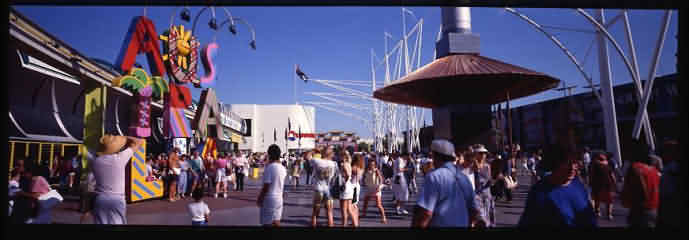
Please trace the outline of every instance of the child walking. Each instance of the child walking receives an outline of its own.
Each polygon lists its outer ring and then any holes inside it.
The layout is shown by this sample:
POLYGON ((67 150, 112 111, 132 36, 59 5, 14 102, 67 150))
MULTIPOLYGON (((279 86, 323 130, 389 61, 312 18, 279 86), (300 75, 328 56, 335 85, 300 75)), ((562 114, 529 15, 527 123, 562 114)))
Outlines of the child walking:
POLYGON ((188 205, 189 212, 192 217, 192 226, 206 226, 209 221, 210 211, 208 206, 203 200, 203 187, 199 187, 194 189, 193 196, 194 201, 188 205))

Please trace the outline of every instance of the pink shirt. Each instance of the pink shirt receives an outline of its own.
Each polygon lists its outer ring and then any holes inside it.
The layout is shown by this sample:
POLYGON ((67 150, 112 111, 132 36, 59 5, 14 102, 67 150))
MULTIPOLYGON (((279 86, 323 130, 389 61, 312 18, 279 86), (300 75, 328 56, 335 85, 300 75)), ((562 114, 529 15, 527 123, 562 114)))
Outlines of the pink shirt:
POLYGON ((221 169, 226 167, 227 163, 227 159, 225 158, 218 158, 215 162, 216 169, 221 169))

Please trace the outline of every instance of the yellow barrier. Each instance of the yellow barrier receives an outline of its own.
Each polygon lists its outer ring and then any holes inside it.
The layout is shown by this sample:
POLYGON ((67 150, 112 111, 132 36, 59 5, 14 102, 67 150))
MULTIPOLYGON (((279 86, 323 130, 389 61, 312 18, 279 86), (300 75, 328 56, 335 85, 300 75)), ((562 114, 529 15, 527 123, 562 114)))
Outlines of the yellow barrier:
POLYGON ((55 145, 60 145, 61 150, 60 152, 60 156, 65 157, 65 147, 77 147, 77 154, 81 153, 80 152, 79 147, 82 144, 74 144, 54 143, 42 142, 20 141, 9 141, 10 146, 9 161, 9 169, 14 169, 15 157, 19 156, 15 153, 17 146, 22 146, 19 144, 23 144, 24 148, 24 155, 20 157, 25 159, 31 157, 30 155, 31 151, 30 150, 31 146, 39 145, 36 151, 36 162, 41 165, 43 157, 43 152, 44 148, 49 148, 50 157, 49 158, 49 165, 51 169, 53 167, 53 163, 55 152, 55 145))
POLYGON ((257 179, 259 175, 259 168, 253 168, 252 175, 251 173, 251 178, 257 179))
POLYGON ((154 198, 159 198, 163 196, 163 180, 146 181, 147 168, 145 163, 146 157, 146 145, 145 143, 137 149, 131 159, 130 167, 128 171, 130 171, 130 185, 129 202, 134 202, 154 198))

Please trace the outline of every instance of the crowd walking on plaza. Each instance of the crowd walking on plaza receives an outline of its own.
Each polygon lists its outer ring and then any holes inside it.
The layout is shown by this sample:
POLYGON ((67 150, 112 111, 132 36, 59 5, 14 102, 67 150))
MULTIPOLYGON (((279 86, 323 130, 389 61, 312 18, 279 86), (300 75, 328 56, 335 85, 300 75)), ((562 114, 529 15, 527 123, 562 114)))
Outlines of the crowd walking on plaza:
MULTIPOLYGON (((186 156, 178 149, 146 159, 146 177, 148 181, 162 179, 165 186, 164 199, 173 202, 190 196, 194 200, 187 205, 192 225, 208 225, 211 211, 203 199, 207 197, 225 198, 233 191, 244 191, 244 180, 249 174, 249 170, 265 162, 260 189, 256 202, 260 209, 260 224, 267 227, 279 227, 284 209, 285 192, 307 186, 313 191, 311 226, 319 228, 318 217, 323 209, 326 214, 328 227, 335 227, 334 214, 338 212, 342 220, 337 227, 362 227, 360 218, 374 213, 384 225, 388 222, 382 196, 385 188, 392 190, 394 215, 411 215, 411 227, 460 227, 489 228, 496 227, 496 201, 510 202, 519 176, 527 176, 531 183, 523 213, 517 227, 597 227, 602 219, 613 220, 613 204, 618 201, 629 210, 627 221, 629 227, 678 227, 681 216, 677 210, 686 207, 679 196, 682 185, 678 163, 681 159, 678 141, 664 141, 658 155, 639 142, 632 148, 636 151, 627 157, 625 167, 617 166, 610 153, 584 148, 580 151, 565 144, 554 144, 527 152, 514 143, 501 152, 490 152, 482 143, 456 148, 450 141, 439 139, 433 141, 427 154, 417 154, 352 152, 331 146, 321 147, 299 154, 283 154, 277 145, 271 145, 265 154, 243 154, 238 152, 204 156, 197 150, 186 156), (416 196, 413 209, 407 209, 410 194, 416 196), (377 211, 367 212, 370 201, 377 211), (416 185, 416 177, 423 177, 422 185, 416 185), (305 178, 304 185, 300 185, 300 178, 305 178), (363 209, 358 205, 363 197, 363 209)), ((127 208, 125 198, 125 167, 144 140, 131 137, 107 135, 101 138, 96 154, 87 153, 90 168, 84 169, 61 157, 52 169, 19 159, 10 173, 9 190, 9 215, 11 223, 52 223, 52 210, 63 201, 63 196, 50 183, 68 187, 80 184, 77 175, 83 170, 89 174, 81 203, 85 218, 91 217, 96 224, 127 224, 127 208)))

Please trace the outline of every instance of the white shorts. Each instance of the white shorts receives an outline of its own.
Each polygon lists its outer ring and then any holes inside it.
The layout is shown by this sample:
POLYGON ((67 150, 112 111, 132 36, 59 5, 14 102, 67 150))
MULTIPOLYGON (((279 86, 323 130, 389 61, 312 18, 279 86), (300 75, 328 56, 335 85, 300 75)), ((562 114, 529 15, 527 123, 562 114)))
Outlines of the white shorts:
POLYGON ((384 186, 382 184, 378 186, 366 186, 366 196, 377 197, 375 196, 381 197, 382 195, 382 190, 384 186))
POLYGON ((174 174, 176 175, 180 175, 181 173, 181 168, 172 168, 174 174))
POLYGON ((217 169, 216 172, 216 182, 221 182, 225 181, 226 173, 225 175, 225 170, 224 168, 222 169, 217 169))
POLYGON ((233 175, 226 175, 224 179, 225 181, 229 183, 229 182, 233 182, 232 177, 233 179, 233 175))
POLYGON ((355 189, 354 189, 355 187, 356 186, 348 181, 345 184, 345 188, 340 197, 341 200, 352 200, 353 198, 354 193, 355 189))
POLYGON ((282 216, 283 208, 283 199, 274 197, 265 197, 262 206, 260 209, 260 225, 269 225, 276 221, 280 221, 282 216))

